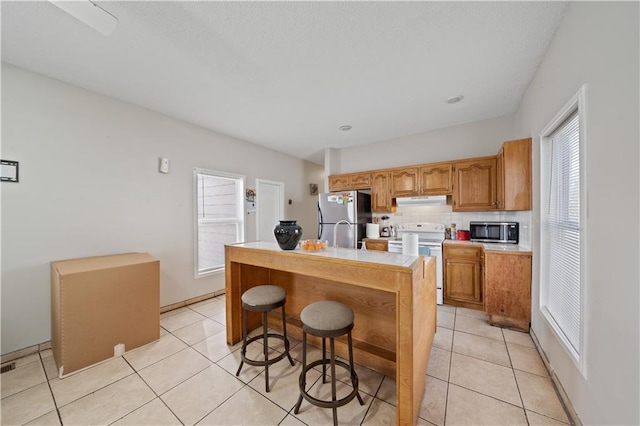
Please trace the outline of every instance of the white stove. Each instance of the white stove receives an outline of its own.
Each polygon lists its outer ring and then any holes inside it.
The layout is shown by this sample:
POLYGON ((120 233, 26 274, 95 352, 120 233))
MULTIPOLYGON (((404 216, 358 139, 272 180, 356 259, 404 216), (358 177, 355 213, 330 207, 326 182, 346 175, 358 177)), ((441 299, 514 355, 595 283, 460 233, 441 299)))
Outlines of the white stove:
POLYGON ((427 250, 421 248, 428 248, 430 256, 436 257, 436 274, 437 304, 443 304, 443 275, 442 242, 444 241, 445 227, 443 224, 433 223, 401 223, 396 226, 397 234, 397 239, 388 241, 388 252, 402 253, 402 236, 405 234, 418 234, 418 249, 420 254, 426 254, 427 250))

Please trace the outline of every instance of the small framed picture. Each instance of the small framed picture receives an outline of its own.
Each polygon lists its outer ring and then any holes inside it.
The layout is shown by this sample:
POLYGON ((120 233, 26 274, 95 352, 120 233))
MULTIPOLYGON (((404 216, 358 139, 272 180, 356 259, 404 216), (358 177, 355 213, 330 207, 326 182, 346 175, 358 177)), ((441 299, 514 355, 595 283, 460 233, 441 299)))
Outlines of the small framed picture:
POLYGON ((310 186, 310 195, 317 195, 318 193, 318 185, 313 183, 311 183, 310 186))
POLYGON ((17 161, 5 160, 0 160, 0 181, 7 182, 19 182, 19 164, 17 161))

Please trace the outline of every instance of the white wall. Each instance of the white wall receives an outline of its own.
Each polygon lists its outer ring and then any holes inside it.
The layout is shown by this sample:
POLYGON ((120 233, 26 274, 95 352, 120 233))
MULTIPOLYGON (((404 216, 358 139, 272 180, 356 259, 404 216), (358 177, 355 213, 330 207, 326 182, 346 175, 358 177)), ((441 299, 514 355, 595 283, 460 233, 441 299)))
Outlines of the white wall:
POLYGON ((533 242, 534 258, 532 327, 583 424, 640 424, 638 403, 640 399, 639 300, 639 169, 639 8, 637 2, 570 2, 565 16, 535 77, 527 90, 515 119, 515 128, 521 134, 534 136, 534 193, 533 242), (586 131, 588 236, 586 271, 586 346, 587 378, 583 377, 572 362, 539 312, 539 209, 540 203, 539 176, 539 133, 560 109, 583 84, 587 84, 586 131))
MULTIPOLYGON (((148 252, 161 260, 161 307, 225 288, 223 274, 196 280, 193 276, 193 206, 192 169, 198 167, 242 174, 247 177, 247 187, 255 188, 255 178, 285 182, 285 199, 293 202, 285 206, 286 218, 297 219, 303 228, 316 232, 316 198, 309 195, 309 183, 319 183, 323 176, 322 168, 302 160, 223 135, 11 66, 2 64, 2 158, 20 161, 20 183, 2 183, 2 354, 50 340, 50 261, 64 259, 135 251, 148 252), (166 175, 157 172, 157 159, 161 156, 171 159, 171 173, 166 175)), ((255 240, 255 224, 248 223, 246 240, 255 240)))
POLYGON ((413 135, 376 143, 339 150, 339 158, 335 162, 338 166, 329 170, 330 174, 345 173, 367 170, 404 166, 408 165, 484 156, 497 154, 502 142, 528 136, 520 134, 514 134, 512 130, 512 116, 506 116, 413 135))

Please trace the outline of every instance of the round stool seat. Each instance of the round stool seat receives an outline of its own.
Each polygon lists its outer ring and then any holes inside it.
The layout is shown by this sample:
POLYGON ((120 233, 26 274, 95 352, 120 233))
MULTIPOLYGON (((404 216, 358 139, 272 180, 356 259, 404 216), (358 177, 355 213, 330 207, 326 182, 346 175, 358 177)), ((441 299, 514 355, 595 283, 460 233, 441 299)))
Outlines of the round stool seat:
POLYGON ((286 298, 286 292, 282 287, 271 285, 259 285, 261 286, 254 287, 244 292, 241 297, 243 304, 254 307, 263 306, 268 306, 276 304, 285 300, 286 298))
POLYGON ((314 330, 323 331, 342 331, 352 326, 354 319, 353 311, 346 305, 335 301, 318 301, 307 306, 301 311, 300 318, 304 325, 314 330))

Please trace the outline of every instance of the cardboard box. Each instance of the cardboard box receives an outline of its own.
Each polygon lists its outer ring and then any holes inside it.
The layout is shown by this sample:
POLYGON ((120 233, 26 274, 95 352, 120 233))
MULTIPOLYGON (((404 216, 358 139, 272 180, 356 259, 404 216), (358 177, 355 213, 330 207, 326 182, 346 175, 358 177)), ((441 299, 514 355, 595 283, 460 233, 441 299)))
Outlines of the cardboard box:
POLYGON ((147 253, 130 253, 51 262, 52 338, 53 355, 61 377, 159 339, 160 335, 159 261, 147 253))

